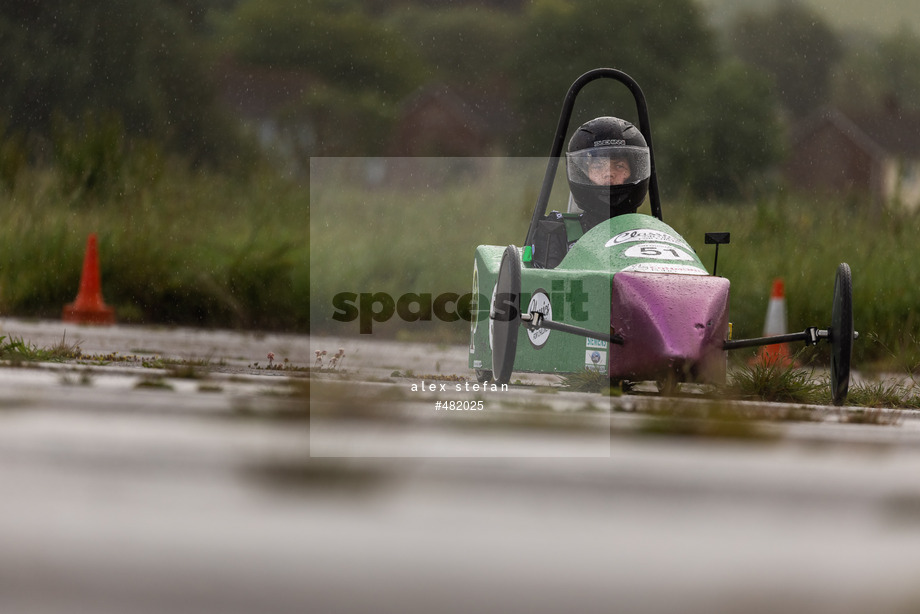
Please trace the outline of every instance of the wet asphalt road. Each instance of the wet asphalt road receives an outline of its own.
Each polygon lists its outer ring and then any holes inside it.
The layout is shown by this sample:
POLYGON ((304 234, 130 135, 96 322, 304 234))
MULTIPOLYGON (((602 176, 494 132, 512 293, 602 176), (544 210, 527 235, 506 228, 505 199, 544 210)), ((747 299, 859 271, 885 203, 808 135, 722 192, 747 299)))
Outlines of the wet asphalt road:
MULTIPOLYGON (((736 437, 682 436, 648 429, 647 413, 663 404, 683 408, 701 401, 552 392, 553 377, 503 392, 449 392, 458 400, 483 400, 483 411, 434 410, 447 393, 412 391, 420 382, 457 384, 450 376, 468 376, 464 348, 297 336, 120 327, 89 329, 69 325, 65 334, 87 354, 134 356, 138 361, 0 367, 0 612, 543 612, 576 611, 657 612, 908 612, 920 609, 920 421, 907 412, 893 426, 842 424, 832 409, 821 422, 766 422, 736 437), (317 349, 331 355, 346 350, 341 368, 305 377, 317 349), (288 371, 264 369, 268 351, 289 365, 288 371), (195 380, 175 364, 201 365, 195 380)), ((64 325, 1 320, 0 332, 45 346, 62 340, 64 325)))

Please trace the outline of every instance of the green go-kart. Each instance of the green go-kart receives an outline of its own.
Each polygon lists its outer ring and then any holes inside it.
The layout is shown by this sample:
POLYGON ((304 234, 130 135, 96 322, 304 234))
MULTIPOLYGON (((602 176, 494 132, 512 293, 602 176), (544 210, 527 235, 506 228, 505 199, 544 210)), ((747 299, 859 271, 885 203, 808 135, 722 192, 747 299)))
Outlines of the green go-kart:
POLYGON ((566 374, 589 369, 607 373, 612 380, 673 382, 724 383, 729 350, 797 341, 814 344, 824 339, 832 344, 831 385, 834 404, 842 404, 847 396, 854 331, 851 272, 846 262, 839 265, 836 276, 830 327, 807 327, 803 332, 742 340, 730 340, 729 311, 730 280, 716 275, 719 244, 729 243, 729 233, 707 233, 706 242, 717 246, 711 275, 688 242, 662 220, 650 126, 644 95, 636 82, 622 71, 603 67, 584 74, 573 83, 566 94, 543 181, 523 247, 482 245, 477 248, 473 268, 473 297, 479 301, 472 308, 469 364, 480 382, 508 383, 513 372, 566 374), (648 145, 651 165, 648 194, 652 215, 629 213, 606 220, 582 234, 576 214, 560 214, 570 238, 580 236, 555 268, 540 268, 533 260, 537 224, 545 214, 577 93, 588 83, 605 77, 626 85, 635 100, 640 130, 648 145))

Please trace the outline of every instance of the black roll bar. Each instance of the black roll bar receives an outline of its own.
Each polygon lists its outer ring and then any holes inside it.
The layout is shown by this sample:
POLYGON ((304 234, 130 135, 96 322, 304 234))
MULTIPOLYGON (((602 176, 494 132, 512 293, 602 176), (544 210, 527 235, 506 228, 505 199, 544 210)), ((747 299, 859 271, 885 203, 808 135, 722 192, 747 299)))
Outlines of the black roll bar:
POLYGON ((639 119, 639 129, 646 141, 650 156, 650 172, 649 195, 652 213, 657 219, 662 220, 661 209, 649 118, 645 97, 639 85, 627 73, 611 68, 598 68, 584 73, 571 85, 564 99, 540 193, 537 199, 528 233, 524 245, 531 245, 538 221, 544 216, 558 167, 559 159, 563 152, 565 138, 577 95, 585 85, 598 79, 609 78, 620 82, 630 90, 635 101, 639 119))

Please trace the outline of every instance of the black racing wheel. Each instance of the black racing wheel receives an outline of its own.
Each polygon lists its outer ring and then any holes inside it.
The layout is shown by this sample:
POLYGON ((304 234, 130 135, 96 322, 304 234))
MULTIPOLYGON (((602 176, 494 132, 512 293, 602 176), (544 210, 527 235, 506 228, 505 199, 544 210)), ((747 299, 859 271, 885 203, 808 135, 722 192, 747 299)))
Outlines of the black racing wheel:
POLYGON ((844 405, 847 397, 850 373, 850 366, 854 333, 854 327, 852 303, 852 284, 850 267, 845 263, 841 263, 837 270, 834 290, 830 339, 832 347, 831 368, 831 389, 834 405, 844 405))
POLYGON ((490 313, 492 328, 492 368, 495 381, 501 384, 508 383, 512 374, 516 351, 519 330, 521 323, 520 315, 521 285, 521 260, 516 246, 510 245, 504 251, 500 265, 490 313))

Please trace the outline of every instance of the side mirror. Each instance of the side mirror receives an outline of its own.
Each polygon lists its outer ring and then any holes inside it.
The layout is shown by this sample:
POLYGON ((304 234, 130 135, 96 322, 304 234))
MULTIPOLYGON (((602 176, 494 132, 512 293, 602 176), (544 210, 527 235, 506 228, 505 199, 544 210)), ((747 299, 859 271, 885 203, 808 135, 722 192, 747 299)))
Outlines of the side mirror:
POLYGON ((715 257, 713 271, 713 276, 716 276, 718 259, 718 250, 720 244, 726 244, 730 243, 730 232, 714 232, 712 233, 705 233, 705 244, 715 244, 716 246, 715 257))

